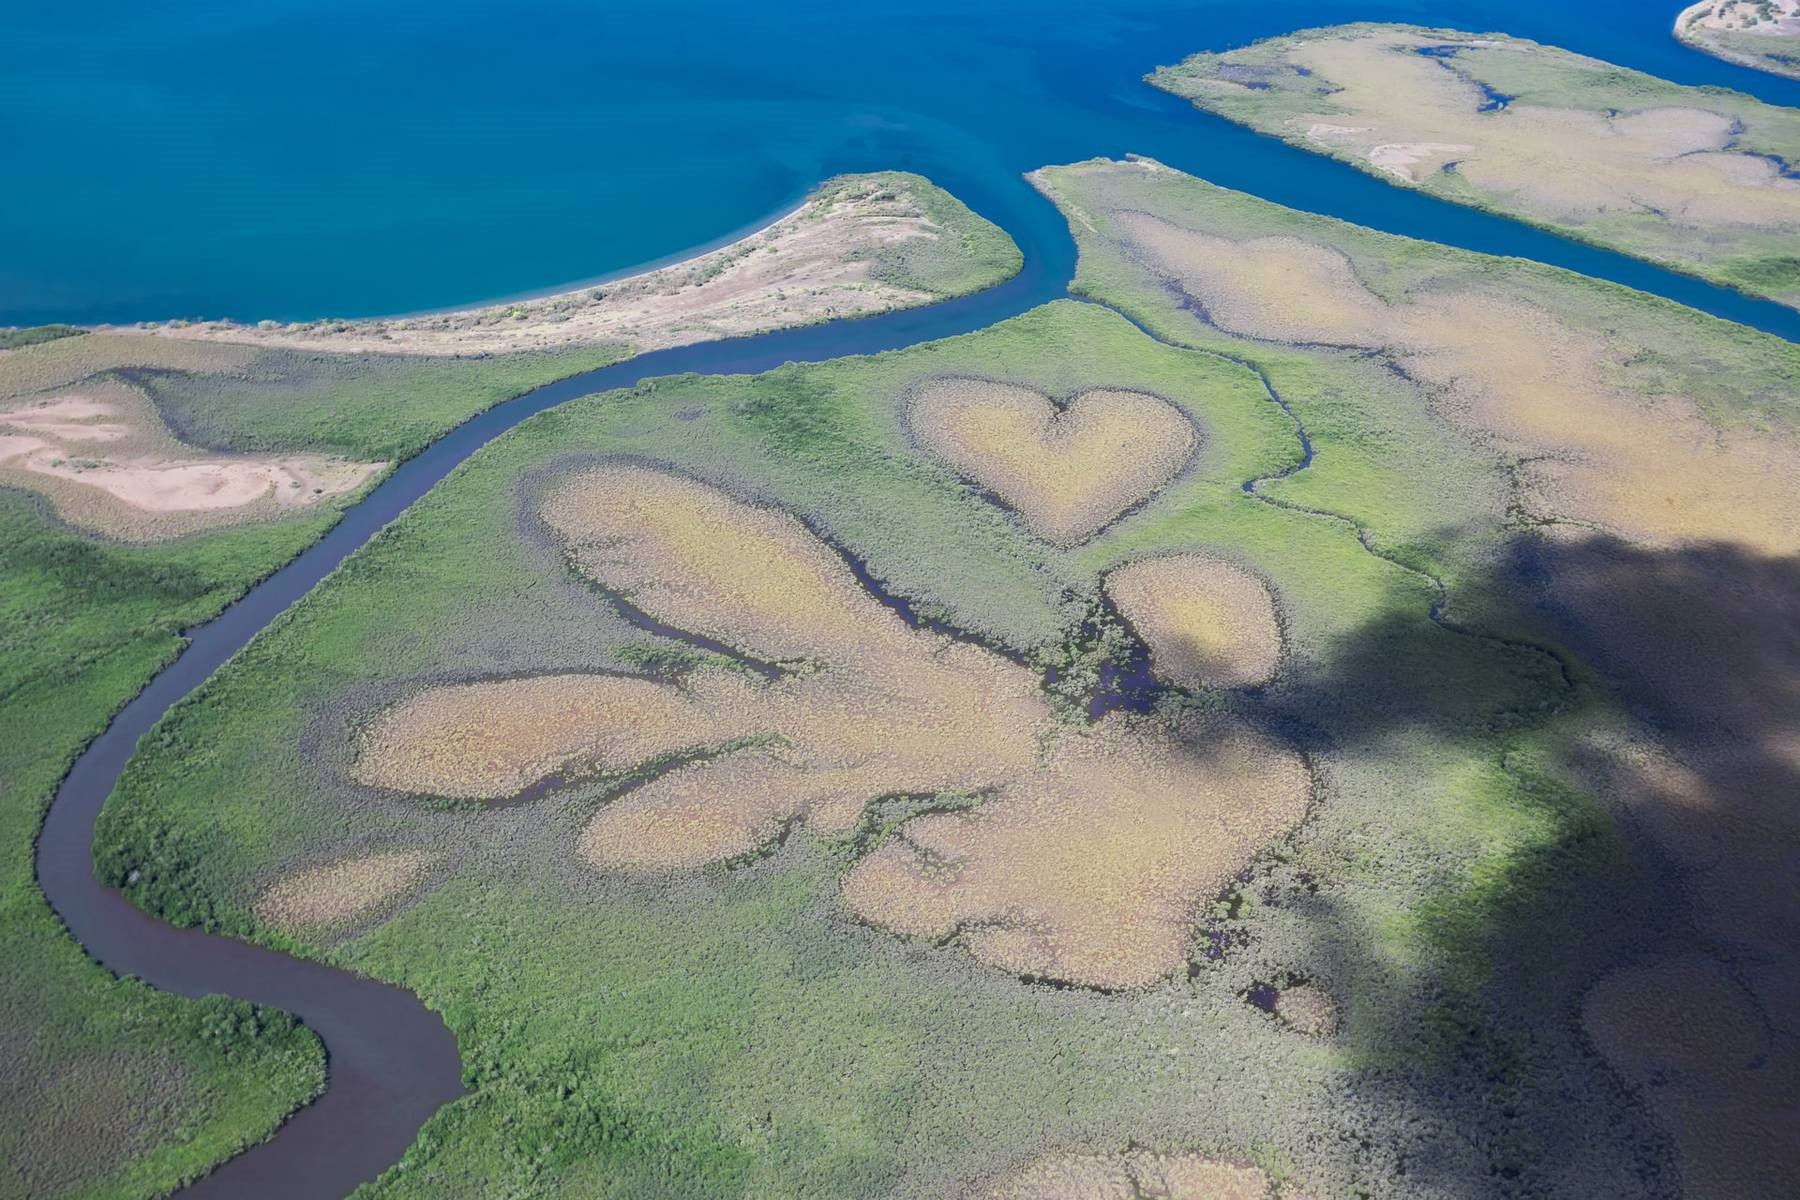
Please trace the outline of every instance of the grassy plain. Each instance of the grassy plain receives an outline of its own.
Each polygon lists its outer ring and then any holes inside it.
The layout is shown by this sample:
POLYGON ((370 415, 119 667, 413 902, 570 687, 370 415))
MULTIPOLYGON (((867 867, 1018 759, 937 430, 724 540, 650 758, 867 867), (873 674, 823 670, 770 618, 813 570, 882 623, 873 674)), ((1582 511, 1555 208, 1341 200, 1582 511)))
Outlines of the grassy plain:
MULTIPOLYGON (((735 378, 672 378, 537 416, 476 456, 166 721, 105 815, 99 864, 150 910, 279 943, 403 983, 445 1014, 463 1048, 474 1092, 442 1114, 371 1196, 932 1196, 980 1191, 1048 1154, 1121 1155, 1133 1147, 1254 1165, 1272 1180, 1330 1195, 1426 1188, 1583 1197, 1627 1179, 1626 1194, 1673 1194, 1662 1136, 1568 1018, 1592 972, 1654 935, 1617 915, 1647 902, 1625 842, 1546 750, 1547 729, 1575 703, 1556 659, 1532 647, 1450 631, 1428 618, 1441 593, 1427 576, 1366 550, 1348 522, 1288 503, 1290 493, 1396 519, 1381 538, 1423 564, 1446 552, 1441 521, 1506 522, 1506 471, 1452 428, 1435 427, 1411 390, 1354 391, 1391 373, 1363 357, 1284 352, 1293 376, 1361 396, 1311 432, 1320 460, 1298 475, 1303 447, 1258 370, 1219 351, 1166 346, 1102 307, 1062 301, 981 333, 887 355, 735 378), (687 551, 648 570, 624 527, 569 542, 573 511, 622 522, 627 505, 567 507, 570 492, 622 465, 789 514, 898 606, 976 641, 959 649, 1054 671, 1041 699, 1059 718, 1047 745, 1154 729, 1215 766, 1230 756, 1216 729, 1240 727, 1303 756, 1316 785, 1302 825, 1274 840, 1191 916, 1184 967, 1111 990, 1038 981, 1030 944, 968 911, 908 938, 905 921, 859 920, 857 875, 895 855, 949 866, 1034 861, 1051 885, 1091 870, 1102 826, 971 851, 958 829, 1018 829, 985 789, 860 795, 849 828, 796 822, 722 862, 649 870, 583 851, 583 833, 635 801, 633 768, 505 783, 498 802, 472 803, 358 779, 366 733, 433 692, 497 681, 631 676, 702 700, 780 589, 750 587, 739 610, 680 609, 687 551), (908 401, 938 379, 983 379, 1064 401, 1099 388, 1146 394, 1178 408, 1197 433, 1193 455, 1169 482, 1084 543, 1063 549, 914 442, 908 401), (1235 563, 1269 583, 1288 646, 1275 679, 1262 689, 1170 691, 1151 713, 1088 719, 1087 696, 1132 642, 1105 604, 1101 582, 1115 567, 1177 550, 1235 563), (258 919, 258 898, 300 872, 376 854, 418 853, 435 863, 400 901, 330 929, 280 928, 258 919), (659 635, 614 603, 616 594, 660 620, 708 634, 701 646, 659 635), (1250 998, 1297 992, 1281 1017, 1250 998), (1300 1026, 1307 1005, 1341 1019, 1300 1026)), ((834 669, 808 631, 834 628, 830 610, 758 637, 756 657, 824 660, 772 685, 741 661, 731 687, 803 686, 834 669)), ((800 550, 740 554, 748 579, 800 550)))
POLYGON ((1210 111, 1313 152, 1339 158, 1386 181, 1519 219, 1788 304, 1800 306, 1800 259, 1792 250, 1800 231, 1800 183, 1788 165, 1800 161, 1800 114, 1726 89, 1687 87, 1525 39, 1403 25, 1358 24, 1299 32, 1224 53, 1204 53, 1153 73, 1149 81, 1210 111))

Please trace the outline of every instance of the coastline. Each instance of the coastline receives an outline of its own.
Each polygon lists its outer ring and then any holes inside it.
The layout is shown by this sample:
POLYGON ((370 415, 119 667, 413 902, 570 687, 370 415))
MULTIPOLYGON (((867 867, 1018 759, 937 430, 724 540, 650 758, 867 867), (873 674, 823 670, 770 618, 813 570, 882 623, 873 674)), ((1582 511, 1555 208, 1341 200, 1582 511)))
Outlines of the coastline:
MULTIPOLYGON (((361 318, 346 318, 355 321, 392 321, 450 316, 515 305, 562 298, 590 289, 623 282, 687 263, 765 233, 778 224, 799 214, 822 184, 816 184, 806 188, 768 213, 715 237, 654 258, 579 279, 458 303, 361 318)), ((98 328, 132 328, 117 325, 98 328)))
POLYGON ((633 353, 909 308, 982 290, 1018 272, 1023 258, 1006 234, 920 175, 892 171, 835 176, 812 188, 800 202, 754 228, 685 253, 665 265, 650 265, 528 297, 391 317, 293 322, 175 321, 92 327, 95 331, 334 353, 366 353, 456 358, 610 345, 633 353))
POLYGON ((1791 55, 1761 54, 1724 42, 1721 37, 1735 32, 1712 26, 1700 26, 1701 17, 1710 15, 1722 0, 1700 0, 1682 9, 1675 18, 1671 32, 1676 41, 1693 50, 1735 65, 1792 79, 1800 79, 1800 5, 1796 5, 1780 18, 1794 22, 1792 33, 1758 34, 1742 31, 1750 36, 1769 40, 1772 47, 1786 41, 1794 47, 1791 55), (1707 37, 1695 32, 1696 28, 1719 36, 1707 37))

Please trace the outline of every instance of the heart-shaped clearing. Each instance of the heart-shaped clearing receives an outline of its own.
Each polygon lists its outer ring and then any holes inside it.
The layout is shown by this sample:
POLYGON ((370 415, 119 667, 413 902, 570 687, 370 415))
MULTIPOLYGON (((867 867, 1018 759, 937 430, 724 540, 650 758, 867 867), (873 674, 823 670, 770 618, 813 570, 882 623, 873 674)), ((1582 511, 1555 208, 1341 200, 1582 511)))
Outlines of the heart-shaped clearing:
POLYGON ((1191 458, 1198 440, 1194 426, 1178 408, 1154 395, 1127 390, 1096 389, 1078 395, 1060 412, 1046 395, 1024 386, 976 379, 932 380, 917 391, 910 406, 910 421, 915 437, 931 453, 1017 511, 1034 534, 1063 547, 1084 541, 1161 487, 1191 458))

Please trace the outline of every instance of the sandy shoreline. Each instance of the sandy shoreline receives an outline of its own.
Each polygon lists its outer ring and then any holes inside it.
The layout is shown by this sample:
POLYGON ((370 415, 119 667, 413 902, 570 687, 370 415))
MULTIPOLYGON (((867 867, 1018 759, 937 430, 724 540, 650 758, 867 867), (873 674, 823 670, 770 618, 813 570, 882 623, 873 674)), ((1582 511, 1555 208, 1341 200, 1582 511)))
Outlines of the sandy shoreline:
POLYGON ((1800 78, 1800 0, 1702 0, 1679 11, 1671 30, 1676 39, 1691 48, 1731 63, 1793 78, 1800 78))
POLYGON ((938 219, 943 194, 921 177, 896 172, 841 177, 819 186, 802 202, 759 228, 707 251, 609 280, 570 286, 545 294, 469 307, 381 318, 245 324, 231 321, 170 322, 104 327, 117 333, 343 353, 383 353, 454 357, 620 343, 638 352, 913 306, 943 298, 939 292, 882 278, 884 257, 925 244, 946 243, 942 253, 958 254, 952 234, 938 219))

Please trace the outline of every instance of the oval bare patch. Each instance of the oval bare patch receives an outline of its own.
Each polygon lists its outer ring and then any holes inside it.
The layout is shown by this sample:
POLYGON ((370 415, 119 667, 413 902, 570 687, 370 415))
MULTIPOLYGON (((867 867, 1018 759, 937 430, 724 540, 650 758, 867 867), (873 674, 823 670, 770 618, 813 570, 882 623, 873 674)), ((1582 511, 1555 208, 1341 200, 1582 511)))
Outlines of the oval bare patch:
POLYGON ((1150 648, 1153 671, 1165 681, 1184 687, 1249 687, 1264 684, 1274 677, 1281 657, 1282 635, 1270 589, 1260 578, 1232 562, 1206 554, 1188 553, 1131 562, 1113 571, 1105 580, 1105 593, 1150 648))
POLYGON ((1165 485, 1190 459, 1199 441, 1194 426, 1180 409, 1156 396, 1137 391, 1098 389, 1080 394, 1059 410, 1045 394, 1019 385, 974 379, 941 379, 924 384, 910 401, 909 420, 916 439, 932 454, 1018 512, 1033 533, 1059 546, 1073 545, 1087 539, 1165 485))
POLYGON ((422 878, 433 856, 421 851, 377 853, 302 870, 274 882, 263 891, 254 905, 258 919, 274 927, 313 928, 335 924, 366 914, 415 886, 422 878))

